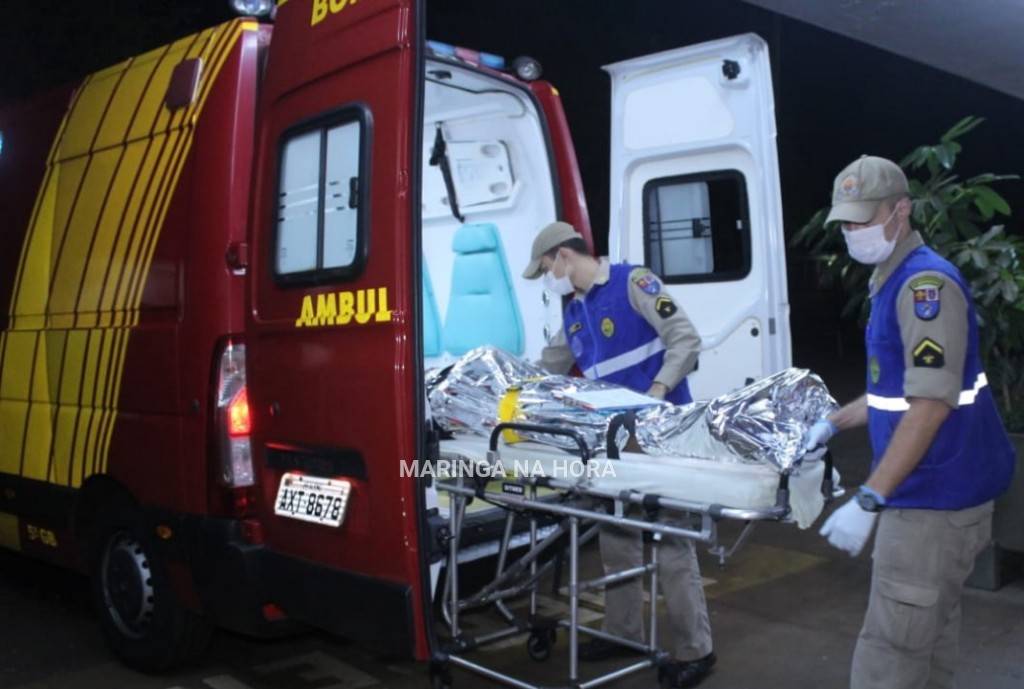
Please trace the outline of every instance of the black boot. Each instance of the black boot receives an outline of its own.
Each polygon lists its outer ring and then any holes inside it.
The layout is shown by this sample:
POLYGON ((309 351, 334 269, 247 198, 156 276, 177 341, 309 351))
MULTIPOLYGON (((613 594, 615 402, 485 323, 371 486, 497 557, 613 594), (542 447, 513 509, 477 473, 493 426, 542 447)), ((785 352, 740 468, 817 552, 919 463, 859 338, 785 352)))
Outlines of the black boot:
POLYGON ((659 668, 659 682, 664 689, 686 689, 697 686, 710 671, 717 659, 713 651, 705 657, 691 661, 680 661, 674 660, 666 663, 659 668))

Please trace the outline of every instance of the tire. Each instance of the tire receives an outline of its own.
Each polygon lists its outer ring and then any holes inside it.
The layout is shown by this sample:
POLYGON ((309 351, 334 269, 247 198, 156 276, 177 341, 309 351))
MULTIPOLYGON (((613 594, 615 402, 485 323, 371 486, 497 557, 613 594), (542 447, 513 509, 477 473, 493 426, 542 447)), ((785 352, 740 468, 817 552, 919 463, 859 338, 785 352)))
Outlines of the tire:
POLYGON ((137 510, 121 507, 108 507, 101 510, 93 524, 89 540, 89 566, 91 590, 102 630, 114 654, 127 666, 146 673, 159 673, 198 658, 206 649, 212 634, 212 625, 205 619, 182 606, 164 564, 160 559, 152 535, 153 529, 147 527, 137 510))
POLYGON ((529 655, 534 661, 541 662, 548 660, 551 656, 555 639, 554 630, 541 629, 530 634, 527 640, 527 651, 529 655))

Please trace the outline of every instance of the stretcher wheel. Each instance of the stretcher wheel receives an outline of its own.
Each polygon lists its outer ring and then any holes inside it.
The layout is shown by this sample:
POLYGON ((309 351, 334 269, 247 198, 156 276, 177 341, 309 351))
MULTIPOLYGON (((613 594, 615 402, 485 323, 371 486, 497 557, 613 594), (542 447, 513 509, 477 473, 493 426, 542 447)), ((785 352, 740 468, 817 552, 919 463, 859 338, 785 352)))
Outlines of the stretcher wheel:
POLYGON ((432 663, 430 670, 431 685, 432 689, 453 689, 453 682, 450 668, 447 663, 432 663))
POLYGON ((531 633, 527 640, 527 649, 528 653, 532 659, 539 662, 548 660, 550 658, 556 637, 556 633, 554 629, 543 629, 531 633))

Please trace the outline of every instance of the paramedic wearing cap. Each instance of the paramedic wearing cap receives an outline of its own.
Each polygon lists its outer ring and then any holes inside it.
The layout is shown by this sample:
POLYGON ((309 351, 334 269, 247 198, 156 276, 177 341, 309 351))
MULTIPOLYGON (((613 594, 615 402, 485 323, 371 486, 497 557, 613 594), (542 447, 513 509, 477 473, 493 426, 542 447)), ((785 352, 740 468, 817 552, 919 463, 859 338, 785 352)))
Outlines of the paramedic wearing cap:
POLYGON ((871 312, 866 334, 868 393, 819 422, 809 431, 808 446, 820 445, 838 430, 867 424, 874 452, 870 474, 854 498, 837 509, 820 530, 832 545, 857 556, 878 520, 869 604, 853 657, 851 688, 953 687, 959 649, 960 597, 976 556, 990 539, 993 499, 1006 490, 1013 474, 1014 452, 1005 433, 981 365, 976 315, 968 287, 957 269, 924 244, 919 233, 910 228, 911 202, 903 170, 887 159, 865 156, 853 162, 836 177, 828 222, 840 222, 851 258, 876 267, 869 283, 871 312))
MULTIPOLYGON (((692 401, 685 377, 695 367, 701 344, 699 335, 680 307, 662 290, 661 281, 646 268, 600 261, 591 256, 582 236, 569 224, 555 221, 544 228, 533 242, 530 262, 522 276, 530 280, 543 277, 547 291, 563 296, 573 295, 564 312, 562 329, 543 353, 539 365, 552 373, 567 374, 576 363, 585 376, 618 384, 680 405, 692 401)), ((666 687, 695 687, 715 663, 705 598, 693 541, 680 537, 665 537, 659 550, 661 581, 674 643, 674 660, 659 668, 666 687)), ((606 589, 604 632, 637 641, 643 641, 643 583, 635 577, 606 589)), ((603 525, 600 538, 601 557, 608 574, 642 565, 644 544, 638 531, 603 525)), ((623 654, 625 647, 596 638, 579 646, 582 660, 595 660, 623 654)))

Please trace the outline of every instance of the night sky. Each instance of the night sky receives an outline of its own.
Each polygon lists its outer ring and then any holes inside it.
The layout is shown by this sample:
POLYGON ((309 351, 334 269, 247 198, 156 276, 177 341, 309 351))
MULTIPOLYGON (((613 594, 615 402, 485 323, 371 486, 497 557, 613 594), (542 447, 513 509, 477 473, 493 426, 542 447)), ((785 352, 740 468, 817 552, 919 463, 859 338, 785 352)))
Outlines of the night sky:
MULTIPOLYGON (((774 73, 786 235, 797 231, 816 210, 827 204, 833 178, 846 163, 864 152, 898 159, 920 144, 933 143, 954 123, 966 115, 984 116, 987 122, 966 137, 959 173, 1024 173, 1024 147, 1019 142, 1019 125, 1024 119, 1024 102, 931 68, 733 0, 520 0, 442 0, 428 4, 427 37, 504 55, 508 60, 526 53, 544 65, 544 77, 559 87, 573 134, 599 251, 604 250, 608 210, 608 147, 610 82, 600 67, 619 60, 744 32, 756 32, 768 41, 774 73)), ((59 83, 231 17, 226 0, 115 0, 78 3, 39 0, 21 3, 20 15, 8 15, 0 26, 0 105, 59 83)), ((1024 232, 1024 182, 998 186, 1019 212, 1007 223, 1014 232, 1024 232)), ((791 298, 802 289, 791 274, 791 298)))

